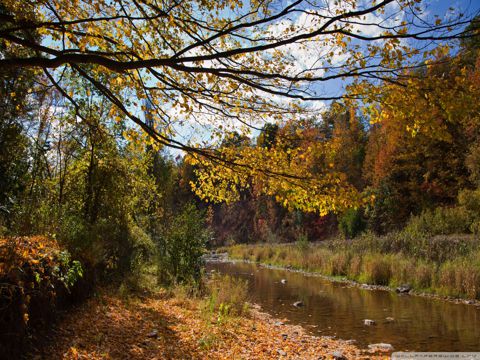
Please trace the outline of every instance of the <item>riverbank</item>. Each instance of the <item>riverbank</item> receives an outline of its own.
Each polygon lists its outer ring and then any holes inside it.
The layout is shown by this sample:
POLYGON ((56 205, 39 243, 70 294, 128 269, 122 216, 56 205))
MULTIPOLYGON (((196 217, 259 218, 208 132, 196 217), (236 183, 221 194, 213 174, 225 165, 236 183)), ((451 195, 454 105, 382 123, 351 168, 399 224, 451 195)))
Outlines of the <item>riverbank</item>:
POLYGON ((230 359, 330 359, 343 357, 347 359, 376 358, 386 358, 360 349, 347 341, 307 335, 302 327, 286 324, 284 320, 274 319, 253 306, 245 315, 226 317, 204 312, 204 303, 202 299, 193 297, 173 296, 165 291, 160 291, 155 293, 124 297, 113 291, 104 291, 67 314, 52 332, 48 341, 28 357, 38 359, 230 359))
POLYGON ((444 259, 435 261, 408 255, 402 252, 391 252, 379 251, 378 244, 373 244, 362 240, 362 244, 343 241, 343 243, 333 242, 314 244, 269 244, 241 245, 219 248, 218 252, 227 252, 230 259, 255 262, 263 265, 324 276, 330 280, 346 282, 352 285, 370 288, 404 292, 424 296, 440 298, 451 301, 480 305, 480 260, 479 251, 475 249, 465 256, 452 256, 452 259, 444 259))

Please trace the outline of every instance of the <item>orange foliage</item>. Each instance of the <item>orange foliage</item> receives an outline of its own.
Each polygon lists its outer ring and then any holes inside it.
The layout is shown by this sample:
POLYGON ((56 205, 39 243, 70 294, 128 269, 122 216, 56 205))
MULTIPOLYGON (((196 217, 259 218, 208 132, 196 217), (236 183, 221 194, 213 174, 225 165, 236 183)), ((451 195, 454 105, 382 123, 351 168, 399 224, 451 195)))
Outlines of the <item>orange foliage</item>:
POLYGON ((31 237, 16 237, 0 239, 0 258, 2 261, 0 264, 0 276, 5 276, 16 269, 25 267, 26 266, 37 269, 39 272, 43 273, 45 266, 49 263, 51 263, 55 256, 59 251, 58 243, 53 239, 42 236, 35 236, 31 237))
POLYGON ((19 353, 25 345, 30 329, 39 325, 51 322, 56 314, 57 307, 65 302, 71 286, 77 278, 82 276, 82 270, 79 262, 71 262, 68 252, 62 250, 54 239, 40 236, 32 237, 14 237, 0 239, 0 354, 6 354, 7 358, 19 358, 19 353))
POLYGON ((51 359, 67 359, 71 360, 86 359, 98 360, 103 359, 222 359, 317 359, 321 358, 332 359, 333 352, 339 352, 349 359, 379 359, 387 357, 362 350, 347 342, 326 337, 316 337, 307 335, 301 327, 286 324, 278 325, 278 321, 253 308, 249 317, 233 318, 220 322, 216 316, 209 318, 202 313, 200 300, 169 298, 163 294, 155 294, 125 301, 115 295, 105 293, 100 296, 90 300, 71 314, 60 326, 55 338, 55 342, 42 351, 51 359))

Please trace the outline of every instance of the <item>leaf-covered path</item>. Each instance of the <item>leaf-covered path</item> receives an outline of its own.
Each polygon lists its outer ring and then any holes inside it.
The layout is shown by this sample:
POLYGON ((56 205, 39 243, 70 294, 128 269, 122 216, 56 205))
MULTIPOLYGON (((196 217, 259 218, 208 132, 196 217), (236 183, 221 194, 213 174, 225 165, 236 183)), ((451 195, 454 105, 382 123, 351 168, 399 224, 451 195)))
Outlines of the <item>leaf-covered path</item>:
POLYGON ((102 293, 69 313, 60 323, 50 341, 30 356, 35 359, 205 359, 330 359, 341 354, 349 359, 366 358, 375 358, 344 341, 322 338, 316 338, 305 334, 301 327, 286 325, 254 309, 249 317, 228 319, 219 323, 216 318, 201 310, 199 301, 186 299, 170 298, 163 294, 159 294, 125 299, 110 293, 102 293))

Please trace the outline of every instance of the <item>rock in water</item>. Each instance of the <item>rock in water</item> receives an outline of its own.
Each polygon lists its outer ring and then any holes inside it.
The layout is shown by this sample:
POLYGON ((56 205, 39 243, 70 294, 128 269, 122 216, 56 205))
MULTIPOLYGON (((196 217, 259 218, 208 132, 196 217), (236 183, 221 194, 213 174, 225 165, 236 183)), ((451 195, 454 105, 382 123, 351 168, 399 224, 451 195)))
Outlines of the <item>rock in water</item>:
POLYGON ((297 301, 293 303, 293 306, 297 307, 301 307, 305 305, 304 304, 302 301, 297 301))
POLYGON ((368 326, 371 326, 376 324, 377 323, 373 320, 369 319, 364 319, 364 324, 368 326))
POLYGON ((375 344, 372 344, 368 345, 368 348, 373 351, 390 352, 394 350, 393 346, 391 344, 385 343, 379 343, 375 344))
POLYGON ((408 294, 412 289, 410 285, 406 284, 404 285, 400 285, 402 286, 397 287, 395 291, 398 293, 403 294, 408 294))
POLYGON ((285 279, 281 279, 281 283, 284 284, 288 283, 287 282, 287 280, 285 279))

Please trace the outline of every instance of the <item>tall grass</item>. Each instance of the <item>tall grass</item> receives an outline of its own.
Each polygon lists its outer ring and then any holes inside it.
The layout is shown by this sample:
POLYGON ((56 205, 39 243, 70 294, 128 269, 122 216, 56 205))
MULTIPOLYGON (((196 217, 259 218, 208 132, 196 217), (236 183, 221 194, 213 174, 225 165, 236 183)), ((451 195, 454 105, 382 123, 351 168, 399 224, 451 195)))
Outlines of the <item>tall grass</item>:
POLYGON ((218 312, 218 317, 235 316, 242 315, 247 309, 248 287, 248 283, 244 280, 228 275, 221 275, 215 274, 206 282, 207 296, 207 303, 206 310, 210 313, 218 312))
POLYGON ((370 234, 366 234, 352 241, 339 240, 299 247, 295 244, 236 245, 221 249, 228 252, 230 257, 273 265, 290 267, 337 277, 341 277, 363 283, 379 285, 396 286, 407 283, 417 290, 442 295, 473 299, 480 299, 480 249, 478 239, 473 236, 415 237, 407 233, 396 233, 380 237, 370 234))

